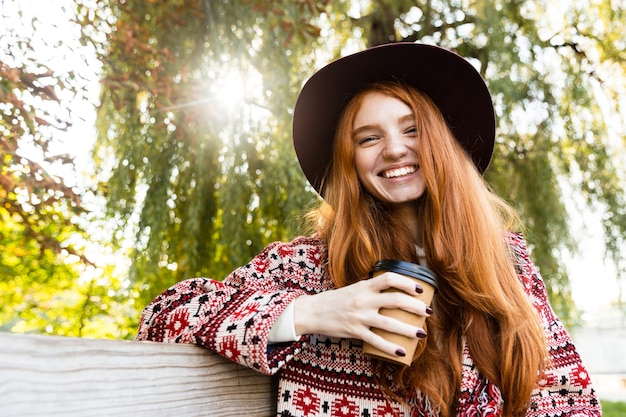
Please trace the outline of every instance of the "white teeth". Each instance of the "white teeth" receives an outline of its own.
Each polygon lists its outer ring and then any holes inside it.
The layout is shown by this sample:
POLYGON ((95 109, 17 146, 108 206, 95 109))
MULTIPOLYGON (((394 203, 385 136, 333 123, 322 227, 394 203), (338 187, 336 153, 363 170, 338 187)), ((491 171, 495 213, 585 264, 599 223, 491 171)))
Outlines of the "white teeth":
POLYGON ((402 176, 414 173, 418 169, 414 166, 407 166, 382 172, 382 176, 386 178, 393 178, 402 176))

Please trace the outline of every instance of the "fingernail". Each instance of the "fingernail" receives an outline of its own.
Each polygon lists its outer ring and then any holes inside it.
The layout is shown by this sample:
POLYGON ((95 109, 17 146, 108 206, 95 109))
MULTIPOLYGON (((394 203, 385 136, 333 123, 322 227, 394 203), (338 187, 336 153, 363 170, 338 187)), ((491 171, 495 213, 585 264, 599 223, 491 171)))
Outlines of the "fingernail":
POLYGON ((416 337, 417 337, 422 339, 427 337, 427 335, 425 331, 421 329, 418 329, 416 333, 416 337))
POLYGON ((415 291, 417 291, 415 292, 419 294, 423 293, 423 290, 421 286, 420 285, 416 285, 415 291))
POLYGON ((397 349, 395 353, 398 356, 402 357, 406 356, 406 352, 402 349, 397 349))
POLYGON ((425 309, 426 313, 430 315, 431 314, 433 313, 433 309, 431 307, 427 306, 425 309))

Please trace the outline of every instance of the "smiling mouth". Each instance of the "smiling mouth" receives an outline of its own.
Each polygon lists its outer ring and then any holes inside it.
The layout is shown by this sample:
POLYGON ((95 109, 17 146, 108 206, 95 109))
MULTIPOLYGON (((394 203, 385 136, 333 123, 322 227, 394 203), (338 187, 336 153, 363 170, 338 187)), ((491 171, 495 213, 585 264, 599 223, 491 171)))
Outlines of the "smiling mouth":
POLYGON ((388 179, 401 177, 412 174, 416 172, 418 168, 416 165, 411 165, 398 168, 387 170, 380 173, 379 176, 381 176, 388 179))

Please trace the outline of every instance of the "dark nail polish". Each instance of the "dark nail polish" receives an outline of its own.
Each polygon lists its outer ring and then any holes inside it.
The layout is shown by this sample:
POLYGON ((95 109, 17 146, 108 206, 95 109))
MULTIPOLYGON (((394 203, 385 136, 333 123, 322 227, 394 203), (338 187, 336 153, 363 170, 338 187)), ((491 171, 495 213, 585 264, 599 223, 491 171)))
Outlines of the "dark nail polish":
POLYGON ((418 329, 416 333, 416 337, 417 337, 421 339, 428 337, 425 331, 421 329, 418 329))
POLYGON ((416 285, 415 291, 417 291, 415 292, 419 294, 423 293, 423 290, 421 286, 420 285, 416 285))
POLYGON ((428 315, 429 313, 429 315, 433 313, 433 309, 431 307, 427 306, 425 310, 428 315))
POLYGON ((397 349, 395 353, 398 356, 402 357, 406 356, 406 352, 405 351, 401 349, 397 349))

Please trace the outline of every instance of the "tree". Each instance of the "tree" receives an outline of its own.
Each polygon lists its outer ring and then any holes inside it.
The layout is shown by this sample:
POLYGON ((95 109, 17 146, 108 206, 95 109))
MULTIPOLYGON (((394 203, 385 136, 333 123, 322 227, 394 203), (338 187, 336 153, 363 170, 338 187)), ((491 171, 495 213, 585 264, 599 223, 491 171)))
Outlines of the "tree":
MULTIPOLYGON (((73 56, 74 50, 66 44, 61 44, 45 22, 30 15, 28 3, 3 4, 3 32, 0 38, 0 186, 0 330, 70 335, 115 336, 128 334, 122 319, 116 321, 111 317, 121 311, 127 314, 128 304, 120 301, 120 280, 107 279, 105 284, 98 281, 98 269, 85 253, 86 234, 81 220, 90 215, 83 205, 84 191, 65 179, 75 176, 73 156, 60 151, 66 133, 76 115, 70 103, 72 98, 80 100, 86 89, 80 73, 71 70, 66 72, 55 70, 47 51, 73 56)), ((101 273, 111 273, 112 267, 105 266, 101 273)))
POLYGON ((84 5, 79 11, 86 39, 93 39, 94 33, 107 33, 106 46, 99 45, 104 66, 103 90, 99 112, 99 134, 96 153, 99 162, 117 166, 103 187, 110 215, 116 217, 121 231, 131 224, 136 232, 137 244, 132 271, 134 281, 143 291, 146 303, 166 286, 186 277, 204 275, 223 277, 236 266, 246 262, 270 240, 283 239, 293 233, 293 216, 316 197, 305 189, 306 181, 300 173, 291 144, 290 111, 301 80, 294 68, 304 55, 310 56, 314 50, 301 46, 306 42, 315 42, 320 30, 309 21, 321 12, 325 2, 209 2, 183 1, 171 2, 168 7, 152 2, 100 1, 94 19, 93 10, 84 5), (237 88, 239 83, 247 88, 230 104, 227 96, 238 92, 225 91, 223 87, 237 88))
MULTIPOLYGON (((50 144, 54 131, 67 129, 69 121, 55 111, 60 89, 67 88, 46 65, 37 62, 30 40, 22 37, 9 24, 3 37, 0 59, 0 155, 2 162, 0 169, 0 247, 1 293, 3 297, 0 307, 1 322, 9 327, 25 320, 25 316, 41 314, 45 303, 50 302, 52 293, 38 291, 43 287, 53 287, 60 293, 78 275, 67 262, 68 256, 85 260, 82 254, 66 243, 67 237, 78 230, 70 218, 81 211, 80 196, 59 178, 49 173, 44 165, 71 164, 71 156, 52 153, 50 144)), ((52 320, 47 325, 54 326, 60 322, 52 320)), ((43 330, 46 326, 39 323, 38 328, 43 330)))
POLYGON ((559 312, 566 315, 571 307, 566 274, 560 258, 563 251, 574 249, 561 187, 564 181, 585 197, 588 204, 601 204, 609 214, 604 219, 608 253, 620 262, 626 229, 623 183, 609 143, 601 138, 611 133, 605 122, 619 111, 599 107, 596 94, 605 93, 610 103, 615 103, 618 88, 624 89, 623 11, 611 9, 609 1, 571 5, 563 1, 563 21, 548 21, 542 2, 460 1, 407 1, 375 0, 363 2, 225 0, 220 2, 177 0, 167 4, 100 0, 95 10, 84 5, 78 10, 86 40, 104 32, 105 43, 96 41, 104 65, 102 98, 99 113, 98 162, 116 167, 103 186, 110 215, 117 219, 119 230, 131 226, 137 239, 132 278, 142 289, 146 302, 172 282, 198 274, 221 278, 259 251, 268 241, 290 237, 297 229, 297 214, 316 199, 299 171, 290 142, 291 110, 301 83, 320 64, 341 55, 344 50, 400 40, 430 42, 451 48, 472 59, 489 82, 499 119, 497 155, 486 177, 495 189, 518 207, 528 226, 527 235, 536 260, 548 282, 553 303, 559 312), (228 83, 232 76, 236 83, 249 87, 234 104, 222 100, 221 88, 229 87, 231 96, 237 96, 237 86, 228 83), (602 74, 606 66, 617 68, 620 82, 612 91, 602 74), (604 22, 602 36, 596 36, 594 22, 604 22))
POLYGON ((370 46, 391 41, 426 41, 454 49, 462 55, 473 59, 488 84, 494 98, 499 123, 496 156, 486 176, 497 192, 517 206, 528 227, 527 232, 534 258, 544 273, 553 306, 566 316, 572 307, 566 270, 561 259, 563 252, 575 250, 576 244, 570 233, 567 202, 564 196, 563 184, 583 196, 588 206, 600 205, 607 213, 602 220, 608 254, 617 265, 623 265, 626 230, 626 201, 624 197, 624 171, 620 171, 619 155, 615 155, 615 144, 624 139, 624 125, 621 132, 612 131, 606 122, 620 117, 617 98, 626 85, 624 34, 626 19, 624 8, 616 8, 608 1, 582 3, 521 1, 517 2, 493 1, 472 2, 431 1, 410 2, 380 0, 371 2, 358 21, 370 46), (615 77, 619 82, 610 84, 609 77, 615 77), (603 96, 609 107, 601 108, 603 96))

